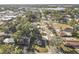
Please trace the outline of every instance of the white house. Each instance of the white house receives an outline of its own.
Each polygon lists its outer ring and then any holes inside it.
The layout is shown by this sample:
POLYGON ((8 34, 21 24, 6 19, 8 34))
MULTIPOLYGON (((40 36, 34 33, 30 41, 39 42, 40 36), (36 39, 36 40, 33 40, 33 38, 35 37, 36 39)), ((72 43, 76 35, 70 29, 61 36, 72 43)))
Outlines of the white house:
POLYGON ((5 38, 3 42, 6 43, 15 43, 14 39, 12 38, 5 38))
POLYGON ((6 15, 2 17, 1 20, 10 20, 17 17, 18 16, 11 15, 13 16, 8 15, 10 16, 6 15))

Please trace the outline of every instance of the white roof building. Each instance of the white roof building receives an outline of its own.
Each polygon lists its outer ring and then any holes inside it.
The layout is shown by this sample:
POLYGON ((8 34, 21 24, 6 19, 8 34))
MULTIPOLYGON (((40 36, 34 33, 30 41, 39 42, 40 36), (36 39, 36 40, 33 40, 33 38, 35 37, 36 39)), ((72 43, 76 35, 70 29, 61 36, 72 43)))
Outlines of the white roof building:
POLYGON ((16 18, 18 16, 13 16, 15 15, 11 16, 5 15, 7 16, 1 17, 1 20, 11 20, 12 18, 16 18))
POLYGON ((6 38, 6 40, 5 38, 3 42, 6 43, 15 43, 14 39, 12 38, 6 38))
POLYGON ((47 40, 48 40, 48 37, 46 36, 42 36, 42 39, 47 40))

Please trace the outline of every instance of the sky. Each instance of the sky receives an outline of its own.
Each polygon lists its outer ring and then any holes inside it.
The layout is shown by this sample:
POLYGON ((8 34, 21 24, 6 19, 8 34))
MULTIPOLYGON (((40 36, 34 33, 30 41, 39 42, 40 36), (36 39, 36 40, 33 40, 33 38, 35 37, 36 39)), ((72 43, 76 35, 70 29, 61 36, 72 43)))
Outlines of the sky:
POLYGON ((79 4, 79 0, 0 0, 0 4, 79 4))

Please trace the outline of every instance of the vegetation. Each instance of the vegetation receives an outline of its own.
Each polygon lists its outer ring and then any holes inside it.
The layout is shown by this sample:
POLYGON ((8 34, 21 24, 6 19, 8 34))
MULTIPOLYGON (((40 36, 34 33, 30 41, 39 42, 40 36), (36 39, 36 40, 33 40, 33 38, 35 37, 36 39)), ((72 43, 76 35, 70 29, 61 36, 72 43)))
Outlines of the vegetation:
POLYGON ((76 54, 77 53, 73 47, 69 47, 62 44, 60 47, 60 48, 63 53, 70 54, 76 54))
POLYGON ((72 33, 73 38, 74 37, 79 38, 79 32, 77 31, 76 31, 72 33))
POLYGON ((8 44, 3 44, 5 45, 0 45, 0 54, 17 54, 22 53, 22 49, 21 49, 17 46, 12 45, 8 44))
POLYGON ((51 45, 54 46, 59 46, 63 43, 63 39, 60 37, 56 37, 58 36, 54 37, 53 38, 51 41, 51 45))

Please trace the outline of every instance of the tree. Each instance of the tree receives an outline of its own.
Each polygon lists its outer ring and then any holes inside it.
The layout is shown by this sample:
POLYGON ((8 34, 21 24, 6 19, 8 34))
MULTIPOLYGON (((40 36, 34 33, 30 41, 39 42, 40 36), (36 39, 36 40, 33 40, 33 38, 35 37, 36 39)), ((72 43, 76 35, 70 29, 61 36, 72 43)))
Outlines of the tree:
POLYGON ((0 54, 15 54, 16 53, 17 54, 22 53, 22 49, 21 49, 17 46, 12 45, 8 44, 3 44, 5 45, 0 45, 0 54))
POLYGON ((16 18, 16 21, 15 25, 16 23, 15 29, 16 27, 16 32, 13 33, 12 37, 16 39, 17 43, 21 40, 20 39, 22 39, 22 41, 24 41, 26 43, 30 44, 29 45, 29 50, 32 49, 33 44, 34 46, 34 42, 37 38, 38 40, 40 36, 41 36, 38 29, 37 30, 36 26, 35 26, 28 20, 29 19, 24 16, 22 16, 22 17, 17 20, 16 18), (28 40, 29 42, 30 43, 26 42, 24 40, 25 40, 28 40), (27 37, 30 39, 26 39, 27 37), (24 39, 24 38, 25 38, 25 39, 24 39))
POLYGON ((51 40, 51 44, 52 46, 56 46, 56 47, 61 45, 63 43, 63 39, 60 37, 56 37, 58 36, 52 38, 54 39, 51 40))
POLYGON ((73 37, 79 38, 79 32, 78 31, 74 31, 72 34, 73 37))
POLYGON ((60 49, 61 44, 63 44, 63 39, 60 37, 57 36, 53 37, 51 41, 49 43, 49 47, 50 47, 54 48, 51 50, 54 51, 56 53, 61 52, 60 49))
POLYGON ((76 19, 73 19, 67 23, 71 26, 73 26, 78 23, 74 20, 76 19))

